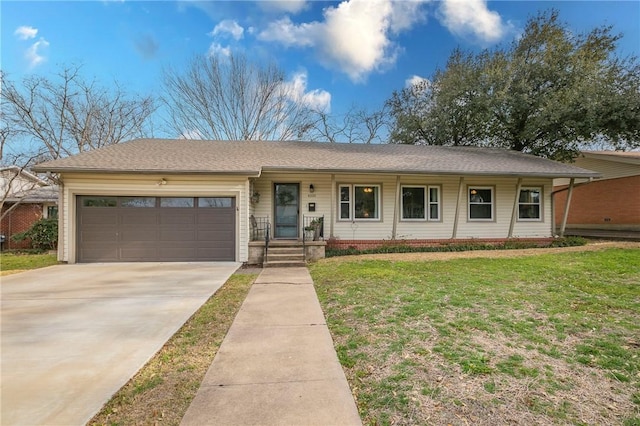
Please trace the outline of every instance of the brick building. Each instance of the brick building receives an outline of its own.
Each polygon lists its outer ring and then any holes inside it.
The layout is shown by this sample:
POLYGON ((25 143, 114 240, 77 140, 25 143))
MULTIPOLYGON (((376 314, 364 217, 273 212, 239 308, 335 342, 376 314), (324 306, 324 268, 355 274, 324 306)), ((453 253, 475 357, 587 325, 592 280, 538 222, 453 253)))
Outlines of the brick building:
MULTIPOLYGON (((587 183, 577 182, 573 190, 567 220, 567 234, 594 236, 604 235, 603 232, 610 231, 623 233, 640 238, 640 152, 587 151, 575 161, 575 165, 602 173, 602 177, 587 183)), ((568 190, 568 183, 565 179, 554 182, 555 223, 560 224, 563 218, 568 190)))
POLYGON ((30 248, 30 241, 15 242, 10 238, 14 235, 26 231, 38 220, 49 217, 57 217, 58 187, 50 185, 45 181, 30 173, 16 166, 0 169, 0 196, 2 196, 2 204, 0 216, 0 234, 5 237, 1 249, 21 249, 30 248))

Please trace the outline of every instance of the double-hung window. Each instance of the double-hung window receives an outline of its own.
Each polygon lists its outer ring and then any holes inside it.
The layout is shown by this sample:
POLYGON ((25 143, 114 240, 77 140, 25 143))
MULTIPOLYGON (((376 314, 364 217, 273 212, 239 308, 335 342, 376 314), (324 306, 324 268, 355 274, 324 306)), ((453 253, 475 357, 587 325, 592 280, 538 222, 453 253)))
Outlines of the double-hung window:
POLYGON ((489 221, 494 219, 494 189, 491 187, 477 187, 473 186, 468 188, 468 202, 469 220, 477 220, 481 221, 484 220, 489 221))
POLYGON ((540 221, 542 219, 541 210, 541 205, 542 191, 540 187, 534 187, 532 188, 521 188, 518 203, 518 220, 540 221))
POLYGON ((341 220, 380 220, 380 185, 364 185, 354 184, 352 185, 339 185, 339 216, 341 220))
POLYGON ((401 207, 403 220, 425 220, 436 221, 440 220, 440 188, 437 186, 401 186, 401 207))

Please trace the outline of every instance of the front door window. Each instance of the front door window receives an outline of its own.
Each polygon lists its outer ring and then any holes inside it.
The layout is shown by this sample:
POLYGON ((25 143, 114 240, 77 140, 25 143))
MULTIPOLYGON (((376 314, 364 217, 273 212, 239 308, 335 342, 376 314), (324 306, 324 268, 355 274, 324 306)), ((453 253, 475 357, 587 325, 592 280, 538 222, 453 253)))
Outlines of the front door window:
POLYGON ((274 192, 275 200, 275 229, 274 238, 294 239, 298 239, 299 191, 299 184, 286 183, 284 184, 276 183, 274 192))

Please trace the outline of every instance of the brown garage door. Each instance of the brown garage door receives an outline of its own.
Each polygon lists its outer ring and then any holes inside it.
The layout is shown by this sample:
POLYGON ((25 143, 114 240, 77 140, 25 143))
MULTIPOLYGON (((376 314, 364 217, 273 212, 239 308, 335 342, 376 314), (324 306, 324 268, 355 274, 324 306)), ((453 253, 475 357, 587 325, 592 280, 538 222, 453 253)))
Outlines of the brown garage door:
POLYGON ((78 262, 154 261, 235 261, 235 197, 126 197, 78 196, 77 207, 78 262))

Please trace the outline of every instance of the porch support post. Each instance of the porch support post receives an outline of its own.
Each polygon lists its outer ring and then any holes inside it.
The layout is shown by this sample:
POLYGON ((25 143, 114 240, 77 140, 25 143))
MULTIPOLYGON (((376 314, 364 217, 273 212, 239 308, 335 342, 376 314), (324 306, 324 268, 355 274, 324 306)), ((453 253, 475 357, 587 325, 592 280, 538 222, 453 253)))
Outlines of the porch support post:
POLYGON ((564 234, 568 217, 568 216, 572 194, 574 186, 575 178, 571 178, 569 186, 563 214, 563 217, 561 225, 560 234, 559 232, 560 237, 564 237, 564 234))
POLYGON ((512 238, 515 224, 518 213, 519 195, 521 190, 522 184, 522 178, 518 178, 514 200, 514 203, 512 211, 512 215, 508 234, 508 238, 512 238))
POLYGON ((456 205, 452 236, 451 238, 453 239, 457 238, 457 232, 460 210, 460 208, 461 200, 463 196, 463 191, 464 187, 463 185, 464 181, 464 177, 460 177, 459 181, 458 194, 456 205))
POLYGON ((395 198, 394 207, 394 213, 392 229, 392 240, 395 240, 397 236, 397 225, 399 216, 400 206, 400 177, 399 174, 396 178, 395 198))
POLYGON ((336 187, 335 174, 331 174, 331 196, 330 207, 331 205, 330 214, 330 218, 329 237, 334 239, 334 225, 336 212, 337 208, 336 203, 336 187))

